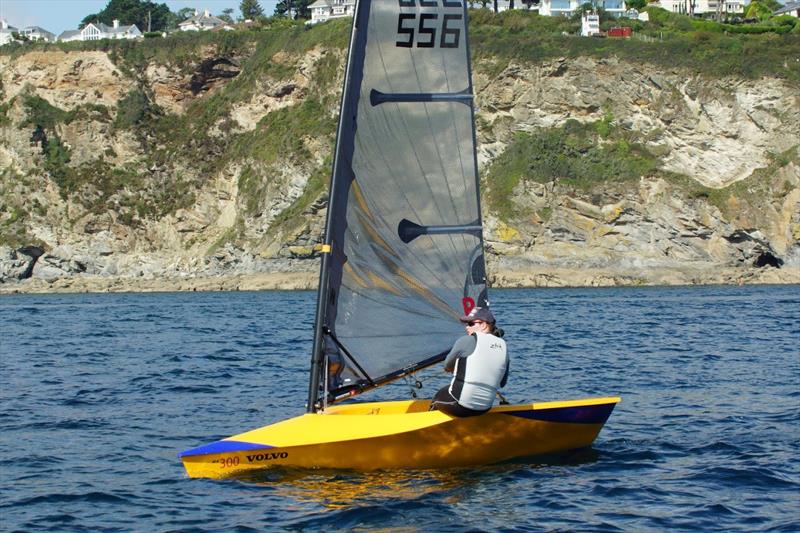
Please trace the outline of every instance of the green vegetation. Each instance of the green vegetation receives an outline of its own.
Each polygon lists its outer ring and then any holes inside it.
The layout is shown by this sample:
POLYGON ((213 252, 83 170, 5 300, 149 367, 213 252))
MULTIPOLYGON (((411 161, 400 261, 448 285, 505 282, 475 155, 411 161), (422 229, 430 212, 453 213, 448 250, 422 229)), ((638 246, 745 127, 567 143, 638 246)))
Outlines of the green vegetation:
POLYGON ((117 116, 113 126, 119 129, 130 129, 143 123, 151 109, 151 105, 147 96, 143 90, 137 88, 132 90, 118 102, 117 116))
POLYGON ((0 126, 6 125, 10 123, 10 120, 8 116, 8 111, 11 106, 11 102, 4 103, 0 102, 0 126))
MULTIPOLYGON (((210 53, 230 60, 242 73, 197 98, 182 115, 171 114, 157 106, 144 83, 121 98, 114 117, 105 106, 85 105, 66 112, 27 91, 18 95, 28 114, 19 127, 41 130, 43 165, 62 193, 96 213, 113 205, 121 220, 132 225, 145 218, 162 216, 192 204, 197 191, 220 171, 242 167, 238 182, 244 216, 257 215, 263 208, 263 199, 277 168, 287 162, 311 175, 302 195, 274 220, 277 225, 293 224, 327 186, 331 160, 318 165, 312 150, 331 150, 335 131, 342 57, 348 41, 349 20, 337 20, 309 28, 286 18, 262 20, 254 30, 227 32, 188 32, 140 41, 101 41, 2 47, 0 54, 16 55, 31 50, 104 50, 124 73, 141 81, 147 68, 162 65, 189 78, 210 53), (120 167, 113 149, 107 144, 93 160, 79 164, 58 134, 59 126, 85 117, 110 125, 110 135, 126 129, 142 147, 140 159, 120 167), (294 105, 270 111, 251 131, 239 131, 231 112, 263 93, 293 94, 294 105), (315 57, 314 78, 307 88, 295 87, 299 59, 315 57)), ((800 63, 787 60, 800 56, 800 36, 796 22, 779 17, 757 25, 724 25, 647 8, 653 22, 618 21, 633 26, 636 33, 656 41, 578 38, 578 21, 515 10, 495 15, 487 10, 471 10, 472 48, 484 71, 495 65, 499 73, 511 59, 535 64, 550 58, 588 56, 603 58, 613 55, 632 61, 684 68, 708 76, 781 76, 793 82, 800 82, 800 63), (746 26, 762 33, 750 35, 741 33, 746 26)), ((507 149, 484 174, 489 205, 507 221, 517 216, 507 200, 520 181, 557 182, 585 191, 599 184, 631 182, 643 175, 660 175, 723 207, 731 203, 724 194, 743 195, 739 189, 723 192, 704 188, 659 170, 658 155, 644 148, 645 140, 615 125, 613 114, 607 108, 601 120, 588 124, 570 121, 560 127, 516 135, 507 149)), ((245 234, 242 218, 220 240, 218 246, 245 234)), ((796 152, 776 155, 774 165, 777 170, 781 161, 796 161, 796 152)), ((11 101, 0 106, 0 124, 6 123, 11 101)), ((16 224, 25 219, 25 210, 9 211, 16 224)), ((546 220, 552 212, 544 206, 537 215, 546 220)), ((491 131, 487 123, 480 130, 491 131)))
MULTIPOLYGON (((69 124, 76 120, 83 118, 105 121, 109 119, 109 111, 105 106, 97 104, 83 104, 70 111, 66 111, 52 105, 46 100, 36 95, 27 93, 22 96, 23 104, 27 112, 27 118, 20 123, 19 127, 31 126, 35 128, 39 127, 49 131, 54 131, 56 124, 69 124)), ((6 110, 11 104, 13 100, 6 104, 6 110)))
POLYGON ((332 161, 329 156, 325 161, 309 178, 307 182, 304 190, 300 197, 277 217, 273 224, 279 226, 284 224, 294 219, 303 213, 328 185, 332 161))
POLYGON ((27 233, 27 222, 30 217, 29 209, 39 214, 43 214, 43 208, 38 199, 27 200, 27 208, 22 202, 29 197, 14 192, 18 185, 29 186, 26 177, 11 169, 7 168, 0 170, 0 245, 5 245, 14 248, 29 244, 40 245, 41 241, 27 233))
MULTIPOLYGON (((41 98, 32 95, 25 101, 29 114, 23 126, 41 126, 47 133, 47 142, 43 145, 44 165, 64 197, 71 196, 91 211, 102 210, 107 203, 114 203, 122 221, 134 224, 137 219, 161 216, 192 204, 195 193, 206 180, 232 163, 247 162, 238 184, 247 203, 244 213, 252 215, 259 211, 268 182, 275 166, 288 159, 302 168, 307 167, 312 176, 303 195, 288 211, 301 212, 324 188, 320 173, 327 175, 330 167, 318 168, 306 146, 308 140, 332 147, 338 97, 336 89, 341 54, 324 51, 316 62, 314 83, 296 105, 274 111, 265 116, 253 131, 234 133, 229 115, 234 104, 248 101, 268 82, 276 86, 293 84, 297 60, 314 47, 324 45, 326 51, 332 42, 346 47, 346 20, 308 30, 291 21, 284 21, 260 32, 232 32, 179 35, 170 46, 167 40, 148 40, 137 43, 89 43, 99 47, 108 46, 110 55, 129 72, 142 72, 151 61, 169 63, 179 58, 195 58, 188 63, 196 68, 203 47, 213 43, 221 55, 242 54, 241 74, 225 84, 224 89, 198 100, 181 116, 167 114, 157 106, 142 88, 134 88, 120 100, 113 123, 115 130, 131 130, 147 149, 142 159, 126 168, 115 167, 104 157, 114 157, 113 149, 94 161, 77 166, 72 165, 70 153, 55 133, 56 125, 69 123, 79 114, 88 112, 85 106, 69 112, 53 107, 41 98), (155 186, 149 168, 173 168, 177 162, 188 165, 188 173, 164 172, 167 182, 155 186)), ((287 220, 291 215, 286 213, 280 220, 287 220)))
POLYGON ((19 126, 27 126, 40 127, 49 130, 53 130, 56 124, 63 123, 68 123, 72 121, 74 117, 74 113, 65 111, 53 106, 46 100, 38 96, 28 94, 23 97, 23 104, 27 111, 27 119, 19 126))
POLYGON ((794 61, 800 54, 800 24, 778 17, 759 25, 736 25, 696 19, 649 6, 650 23, 618 18, 613 24, 631 26, 637 39, 616 39, 578 38, 580 20, 544 16, 520 10, 508 11, 496 14, 488 10, 473 10, 470 14, 472 49, 477 58, 490 60, 511 59, 535 63, 559 57, 576 57, 587 56, 599 58, 615 56, 634 62, 648 63, 667 68, 684 68, 708 77, 736 76, 754 79, 764 76, 776 76, 800 83, 800 62, 794 61))
POLYGON ((531 180, 542 183, 557 182, 585 191, 605 182, 627 182, 658 172, 658 160, 620 128, 614 127, 611 112, 607 112, 602 120, 592 123, 582 123, 569 119, 564 126, 542 130, 533 133, 519 132, 506 149, 492 164, 484 174, 486 196, 490 206, 503 220, 510 221, 517 215, 513 205, 508 199, 514 197, 513 190, 522 180, 531 180))
POLYGON ((62 197, 66 198, 68 194, 75 191, 75 175, 74 170, 68 166, 71 160, 70 150, 65 146, 58 136, 52 135, 47 141, 42 143, 42 149, 45 161, 44 166, 46 170, 59 187, 62 197))
POLYGON ((259 0, 240 0, 240 10, 242 14, 243 18, 253 20, 264 17, 264 12, 258 1, 259 0))

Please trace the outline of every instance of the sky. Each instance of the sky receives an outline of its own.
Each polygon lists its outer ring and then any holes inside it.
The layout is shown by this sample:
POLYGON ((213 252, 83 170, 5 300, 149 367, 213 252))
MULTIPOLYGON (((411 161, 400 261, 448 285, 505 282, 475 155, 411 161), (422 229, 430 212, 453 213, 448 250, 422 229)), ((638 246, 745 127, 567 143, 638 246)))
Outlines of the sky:
MULTIPOLYGON (((74 30, 85 16, 103 10, 110 0, 0 0, 0 17, 6 20, 9 25, 19 28, 30 26, 39 26, 57 35, 66 30, 74 30)), ((240 14, 239 8, 240 0, 152 0, 157 4, 165 3, 171 11, 176 12, 180 9, 185 7, 196 8, 199 12, 207 8, 212 15, 220 15, 225 8, 232 8, 234 18, 238 18, 240 14)), ((265 14, 269 16, 274 12, 276 0, 259 0, 265 14)))

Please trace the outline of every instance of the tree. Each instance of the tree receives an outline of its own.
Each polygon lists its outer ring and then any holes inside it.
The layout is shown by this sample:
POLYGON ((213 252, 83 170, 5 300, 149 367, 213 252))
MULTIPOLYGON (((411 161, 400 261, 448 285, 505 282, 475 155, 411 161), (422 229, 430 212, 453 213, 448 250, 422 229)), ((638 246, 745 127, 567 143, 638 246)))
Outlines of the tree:
POLYGON ((86 16, 81 23, 81 28, 89 23, 100 22, 110 26, 116 18, 123 25, 135 25, 143 32, 150 30, 159 31, 167 29, 175 16, 165 4, 157 4, 149 0, 110 0, 106 7, 100 12, 86 16))
POLYGON ((193 16, 194 16, 195 10, 189 7, 184 7, 177 11, 176 14, 177 19, 182 22, 193 16))
POLYGON ((264 17, 264 13, 262 8, 257 0, 241 0, 240 5, 240 10, 243 19, 255 20, 259 18, 264 17))
POLYGON ((745 19, 752 19, 765 20, 769 19, 772 15, 772 10, 759 0, 755 0, 750 3, 745 15, 745 19))
POLYGON ((235 11, 231 8, 227 8, 222 11, 222 14, 217 18, 219 18, 230 24, 233 24, 234 22, 232 15, 232 13, 235 11))
POLYGON ((628 8, 632 8, 642 12, 647 5, 647 0, 625 0, 625 4, 628 8))

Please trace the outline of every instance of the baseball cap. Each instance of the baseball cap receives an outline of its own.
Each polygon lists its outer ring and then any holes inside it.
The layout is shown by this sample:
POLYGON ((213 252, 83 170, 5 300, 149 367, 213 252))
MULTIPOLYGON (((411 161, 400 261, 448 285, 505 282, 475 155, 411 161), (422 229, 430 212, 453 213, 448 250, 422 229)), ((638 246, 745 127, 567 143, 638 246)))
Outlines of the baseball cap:
POLYGON ((459 320, 462 322, 470 322, 476 320, 481 320, 481 321, 493 324, 495 323, 495 318, 492 313, 488 308, 482 307, 474 307, 467 316, 462 316, 459 320))

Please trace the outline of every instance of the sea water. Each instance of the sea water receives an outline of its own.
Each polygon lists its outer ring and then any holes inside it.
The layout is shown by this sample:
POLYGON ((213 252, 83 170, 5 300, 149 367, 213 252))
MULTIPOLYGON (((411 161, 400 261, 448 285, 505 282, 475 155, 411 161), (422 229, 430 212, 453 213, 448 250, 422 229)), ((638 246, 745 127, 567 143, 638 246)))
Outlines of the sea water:
MULTIPOLYGON (((304 412, 315 294, 307 292, 28 295, 0 296, 0 529, 6 531, 216 531, 385 529, 407 531, 597 531, 800 531, 800 286, 747 286, 723 287, 495 290, 492 305, 506 333, 512 361, 507 397, 518 402, 619 395, 623 398, 592 448, 573 453, 478 468, 376 472, 274 470, 236 480, 187 479, 177 452, 304 412)), ((401 382, 364 396, 365 400, 409 398, 413 389, 401 382)), ((423 373, 420 394, 430 396, 448 379, 439 368, 423 373)))

